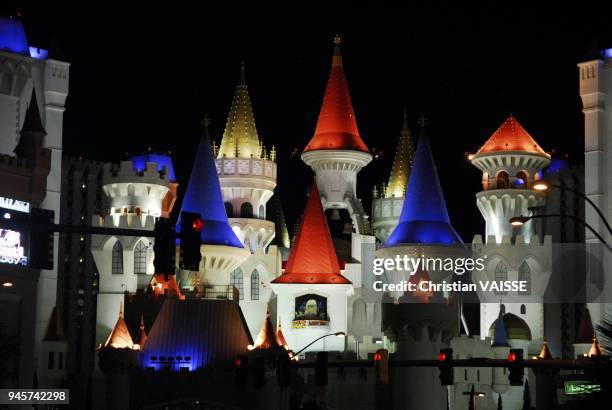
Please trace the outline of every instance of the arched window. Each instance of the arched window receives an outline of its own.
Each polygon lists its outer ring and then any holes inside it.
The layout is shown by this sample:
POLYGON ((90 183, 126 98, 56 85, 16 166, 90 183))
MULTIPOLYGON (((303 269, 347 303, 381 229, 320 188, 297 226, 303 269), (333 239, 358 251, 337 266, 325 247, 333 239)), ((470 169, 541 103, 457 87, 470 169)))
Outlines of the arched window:
POLYGON ((233 205, 229 202, 225 202, 224 204, 226 212, 228 218, 233 218, 233 205))
POLYGON ((497 175, 496 189, 505 189, 509 188, 509 177, 508 173, 504 171, 500 171, 497 175))
POLYGON ((244 299, 244 294, 243 275, 242 271, 239 269, 235 269, 230 275, 230 285, 231 285, 236 288, 239 294, 239 299, 242 300, 244 299))
POLYGON ((255 270, 252 272, 250 284, 251 282, 251 300, 259 300, 259 274, 257 270, 255 270))
POLYGON ((112 274, 123 274, 123 249, 121 243, 117 240, 114 245, 112 249, 112 274))
POLYGON ((504 315, 506 313, 506 309, 505 304, 501 304, 500 307, 500 315, 504 315))
POLYGON ((523 188, 529 188, 530 184, 529 183, 529 178, 528 174, 525 171, 521 171, 517 173, 516 177, 517 179, 516 184, 522 187, 523 188))
POLYGON ((526 314, 526 307, 523 303, 520 308, 520 313, 522 314, 526 314))
POLYGON ((519 281, 525 281, 526 283, 526 291, 519 291, 519 294, 526 295, 532 294, 531 293, 531 271, 529 266, 525 260, 520 266, 519 268, 518 277, 519 281))
POLYGON ((264 219, 266 218, 265 213, 265 209, 264 205, 260 205, 259 207, 258 216, 259 219, 264 219))
POLYGON ((143 242, 144 241, 139 241, 136 245, 134 249, 134 274, 146 274, 146 267, 147 263, 146 258, 147 248, 143 242))
MULTIPOLYGON (((495 269, 495 281, 500 285, 502 284, 498 282, 508 281, 507 269, 506 265, 502 262, 500 261, 497 265, 495 269)), ((495 290, 495 294, 505 294, 508 292, 502 291, 495 290)))
POLYGON ((252 205, 248 202, 246 202, 241 205, 240 213, 240 217, 243 218, 252 218, 253 216, 253 209, 252 205))

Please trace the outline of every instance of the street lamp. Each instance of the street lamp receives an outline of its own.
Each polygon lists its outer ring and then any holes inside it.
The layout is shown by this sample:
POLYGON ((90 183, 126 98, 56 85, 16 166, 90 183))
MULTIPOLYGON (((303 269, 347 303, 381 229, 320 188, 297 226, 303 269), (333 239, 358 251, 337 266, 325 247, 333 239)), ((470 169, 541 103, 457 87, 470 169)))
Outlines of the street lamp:
POLYGON ((576 195, 590 204, 595 210, 604 223, 610 235, 612 236, 612 228, 602 212, 596 205, 594 202, 581 192, 561 185, 554 184, 550 184, 542 180, 538 180, 533 186, 534 189, 538 191, 546 191, 550 188, 555 188, 564 191, 570 192, 576 195))
POLYGON ((345 332, 337 332, 335 333, 327 334, 315 339, 297 352, 292 355, 295 357, 299 356, 299 354, 312 345, 318 341, 324 338, 332 336, 340 337, 344 337, 346 336, 345 332))
POLYGON ((606 248, 612 252, 612 248, 600 234, 590 225, 588 223, 577 217, 569 214, 538 214, 540 215, 524 216, 522 215, 510 218, 509 222, 512 226, 517 227, 523 226, 526 222, 532 219, 539 218, 559 217, 564 218, 568 218, 573 220, 581 224, 591 231, 599 240, 606 248))

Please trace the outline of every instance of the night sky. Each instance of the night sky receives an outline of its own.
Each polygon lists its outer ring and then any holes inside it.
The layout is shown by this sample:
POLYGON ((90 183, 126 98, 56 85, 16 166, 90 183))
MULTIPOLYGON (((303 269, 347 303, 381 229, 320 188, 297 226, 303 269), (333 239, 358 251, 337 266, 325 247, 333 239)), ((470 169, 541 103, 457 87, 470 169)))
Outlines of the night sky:
POLYGON ((453 225, 467 243, 485 228, 473 195, 481 189, 479 172, 465 160, 465 152, 475 152, 511 112, 543 147, 569 157, 570 164, 580 166, 583 160, 583 128, 576 63, 594 57, 594 50, 612 46, 612 27, 599 7, 555 4, 555 8, 504 2, 503 6, 471 7, 462 2, 460 7, 413 6, 403 9, 346 8, 317 10, 307 2, 302 10, 233 9, 227 10, 177 8, 156 11, 128 10, 118 6, 84 10, 64 9, 56 3, 40 8, 20 1, 2 6, 4 16, 21 9, 31 45, 47 48, 54 36, 70 66, 70 90, 64 118, 64 152, 105 161, 120 161, 128 153, 139 153, 150 147, 172 151, 179 182, 185 188, 200 131, 200 119, 205 112, 211 116, 213 137, 220 141, 240 69, 240 60, 244 60, 258 131, 268 147, 275 143, 278 151, 279 185, 289 227, 302 211, 312 172, 292 151, 303 149, 314 131, 331 62, 333 34, 340 32, 346 73, 361 136, 370 149, 384 154, 359 173, 359 194, 369 211, 372 185, 387 180, 405 106, 415 138, 418 133, 416 124, 419 114, 427 115, 432 148, 453 225))

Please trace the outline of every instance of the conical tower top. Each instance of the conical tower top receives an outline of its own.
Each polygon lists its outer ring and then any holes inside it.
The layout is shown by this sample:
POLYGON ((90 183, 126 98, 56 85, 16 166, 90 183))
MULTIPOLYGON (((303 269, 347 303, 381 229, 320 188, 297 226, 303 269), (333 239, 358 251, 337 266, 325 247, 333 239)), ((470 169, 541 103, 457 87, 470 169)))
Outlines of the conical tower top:
POLYGON ((407 120, 407 112, 404 108, 404 118, 399 140, 390 176, 385 193, 386 197, 404 197, 410 174, 414 160, 414 148, 412 138, 407 120))

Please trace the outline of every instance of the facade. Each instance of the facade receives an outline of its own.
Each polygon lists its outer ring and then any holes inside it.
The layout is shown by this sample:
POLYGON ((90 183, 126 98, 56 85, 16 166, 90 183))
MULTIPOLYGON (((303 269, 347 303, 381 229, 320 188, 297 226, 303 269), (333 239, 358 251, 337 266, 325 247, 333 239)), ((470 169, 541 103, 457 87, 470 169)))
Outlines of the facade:
MULTIPOLYGON (((45 50, 30 45, 21 22, 16 20, 0 18, 0 55, 2 61, 0 71, 0 171, 2 175, 0 186, 4 197, 26 202, 29 206, 54 210, 56 223, 60 217, 61 168, 62 156, 62 126, 64 105, 68 92, 69 63, 57 60, 45 50)), ((7 386, 31 386, 36 377, 39 387, 51 387, 56 378, 56 366, 49 370, 49 357, 42 357, 44 339, 49 326, 50 315, 56 305, 57 267, 56 261, 52 270, 34 270, 26 267, 2 265, 0 268, 2 283, 10 282, 14 285, 9 289, 5 287, 0 296, 6 309, 3 319, 9 340, 17 335, 22 342, 18 360, 13 354, 14 366, 5 377, 7 386)), ((58 238, 56 234, 53 252, 55 262, 58 256, 58 238)))

